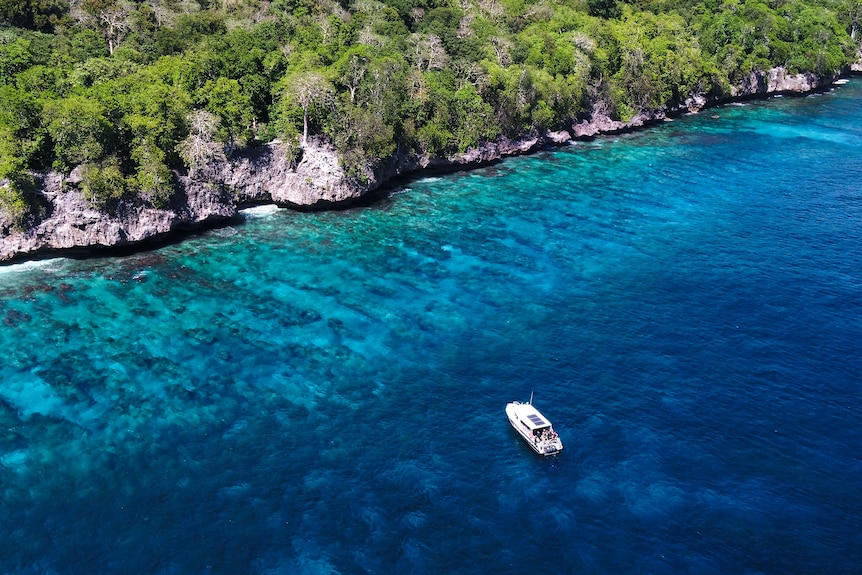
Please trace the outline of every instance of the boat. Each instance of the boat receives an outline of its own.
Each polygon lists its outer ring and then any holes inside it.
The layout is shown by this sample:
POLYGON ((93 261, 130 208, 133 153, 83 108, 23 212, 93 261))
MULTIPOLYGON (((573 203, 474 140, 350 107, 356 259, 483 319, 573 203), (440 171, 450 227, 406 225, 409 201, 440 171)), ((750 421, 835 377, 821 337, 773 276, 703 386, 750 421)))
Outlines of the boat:
POLYGON ((557 455, 563 448, 563 444, 548 419, 541 414, 532 404, 532 394, 529 403, 523 403, 516 401, 511 402, 506 405, 506 411, 510 424, 524 439, 536 453, 544 456, 557 455))

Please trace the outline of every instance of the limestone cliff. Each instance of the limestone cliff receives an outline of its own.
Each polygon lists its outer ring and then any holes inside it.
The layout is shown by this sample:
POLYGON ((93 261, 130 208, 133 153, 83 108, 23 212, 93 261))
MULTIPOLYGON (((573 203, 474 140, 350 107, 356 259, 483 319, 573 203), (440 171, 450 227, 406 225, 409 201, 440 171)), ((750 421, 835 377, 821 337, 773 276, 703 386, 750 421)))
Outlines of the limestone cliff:
POLYGON ((788 74, 785 67, 778 67, 767 71, 753 72, 738 84, 731 87, 729 96, 717 96, 693 95, 680 105, 671 108, 640 114, 625 122, 613 120, 608 116, 601 102, 597 102, 588 118, 572 126, 575 138, 591 137, 600 134, 608 134, 628 131, 684 112, 696 112, 706 107, 735 100, 740 100, 776 94, 799 94, 825 88, 834 82, 835 76, 819 76, 815 74, 788 74))
POLYGON ((460 169, 489 163, 504 157, 527 153, 549 145, 560 144, 572 139, 631 130, 682 112, 693 111, 724 101, 781 93, 800 93, 827 87, 835 78, 804 74, 788 74, 783 67, 765 72, 754 72, 731 90, 729 98, 692 97, 678 107, 639 115, 625 122, 611 119, 599 101, 587 117, 573 124, 571 130, 527 135, 518 139, 502 138, 448 158, 432 158, 403 154, 394 158, 376 174, 370 174, 367 184, 359 184, 345 175, 335 151, 325 143, 313 142, 303 150, 300 158, 290 161, 280 143, 276 142, 249 150, 228 161, 210 167, 205 180, 177 176, 177 192, 170 207, 158 209, 131 202, 122 202, 109 213, 94 209, 76 186, 75 178, 64 180, 56 173, 37 175, 39 201, 44 207, 41 214, 23 230, 15 229, 0 212, 0 262, 75 250, 117 247, 162 238, 170 234, 218 224, 234 218, 241 206, 270 202, 297 208, 316 209, 346 204, 377 190, 395 177, 431 169, 460 169))
POLYGON ((97 210, 87 201, 77 185, 78 179, 72 176, 64 181, 59 174, 50 173, 38 178, 40 202, 45 207, 44 214, 23 230, 16 229, 0 214, 0 262, 67 251, 117 247, 159 239, 171 234, 226 222, 235 217, 240 206, 267 202, 296 207, 340 204, 364 193, 345 178, 334 150, 324 145, 313 144, 308 147, 297 165, 288 162, 280 145, 276 142, 249 151, 232 160, 209 168, 205 179, 192 179, 187 176, 178 176, 178 190, 171 204, 163 209, 149 207, 137 202, 122 202, 107 212, 97 210))

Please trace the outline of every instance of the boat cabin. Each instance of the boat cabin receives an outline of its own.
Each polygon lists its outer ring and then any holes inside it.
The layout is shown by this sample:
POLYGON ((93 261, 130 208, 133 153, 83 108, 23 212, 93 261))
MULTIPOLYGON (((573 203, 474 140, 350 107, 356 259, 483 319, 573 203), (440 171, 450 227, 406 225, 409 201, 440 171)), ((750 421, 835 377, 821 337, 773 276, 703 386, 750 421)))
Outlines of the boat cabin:
POLYGON ((541 438, 545 432, 551 430, 551 425, 531 404, 521 404, 517 406, 516 411, 520 425, 531 435, 537 438, 541 438))

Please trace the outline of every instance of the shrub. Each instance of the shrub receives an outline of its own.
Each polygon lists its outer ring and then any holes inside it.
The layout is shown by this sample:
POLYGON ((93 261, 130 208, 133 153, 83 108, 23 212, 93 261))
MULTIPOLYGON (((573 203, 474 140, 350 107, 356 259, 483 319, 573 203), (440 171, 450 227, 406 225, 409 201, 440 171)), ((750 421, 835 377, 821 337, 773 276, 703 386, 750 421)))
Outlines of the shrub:
POLYGON ((127 183, 116 158, 112 157, 101 164, 87 164, 84 169, 82 184, 83 195, 98 208, 103 209, 112 207, 125 195, 127 183))

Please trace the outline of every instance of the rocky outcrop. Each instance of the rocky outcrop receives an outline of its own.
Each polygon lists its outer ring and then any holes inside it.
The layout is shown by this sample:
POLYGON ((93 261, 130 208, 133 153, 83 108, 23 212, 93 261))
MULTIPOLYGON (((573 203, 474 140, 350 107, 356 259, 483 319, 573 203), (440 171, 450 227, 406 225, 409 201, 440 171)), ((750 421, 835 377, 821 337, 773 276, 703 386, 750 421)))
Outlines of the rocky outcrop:
POLYGON ((549 145, 561 144, 573 139, 630 131, 680 113, 697 111, 707 106, 732 100, 782 93, 800 93, 827 87, 835 78, 808 74, 788 74, 783 67, 765 72, 754 72, 731 90, 730 97, 693 96, 677 107, 639 114, 626 122, 612 119, 601 102, 597 102, 589 114, 572 125, 570 130, 527 135, 517 139, 502 138, 447 158, 427 157, 401 153, 361 184, 345 175, 334 148, 320 142, 311 142, 296 159, 291 157, 279 141, 252 149, 230 160, 209 167, 204 180, 177 175, 177 192, 171 205, 161 210, 137 203, 121 202, 110 214, 94 209, 77 187, 80 178, 74 171, 64 182, 59 174, 50 173, 39 177, 39 202, 44 208, 41 215, 24 230, 15 229, 0 212, 0 262, 73 250, 86 250, 124 246, 161 238, 182 231, 214 225, 231 220, 242 206, 265 203, 309 209, 343 205, 364 197, 396 177, 430 169, 455 170, 487 164, 505 157, 528 153, 549 145))
POLYGON ((236 215, 236 207, 230 196, 218 187, 187 185, 183 194, 178 194, 169 209, 159 209, 131 203, 120 203, 110 214, 95 209, 77 188, 63 185, 61 177, 54 172, 41 179, 40 202, 46 207, 45 214, 25 230, 18 230, 0 218, 0 230, 4 231, 0 244, 0 262, 58 252, 78 251, 123 246, 160 238, 182 229, 188 229, 211 222, 227 220, 236 215))
POLYGON ((708 96, 700 94, 689 97, 681 105, 639 114, 627 121, 612 120, 608 115, 606 107, 600 101, 596 103, 588 117, 573 125, 574 138, 592 137, 601 134, 612 134, 630 131, 681 113, 693 113, 709 106, 739 100, 778 94, 799 94, 826 88, 834 82, 836 76, 821 76, 814 74, 788 74, 785 67, 779 67, 766 71, 752 72, 737 85, 731 87, 729 95, 725 94, 708 96))
POLYGON ((0 213, 0 262, 57 253, 121 247, 159 239, 175 233, 224 223, 236 217, 240 206, 267 203, 296 207, 309 207, 341 204, 361 196, 367 190, 351 183, 346 177, 332 148, 318 143, 311 143, 294 166, 278 141, 249 151, 232 160, 208 167, 205 179, 193 179, 187 176, 177 176, 177 191, 171 204, 162 210, 136 202, 121 202, 107 212, 96 209, 84 196, 78 187, 81 180, 79 170, 74 170, 65 180, 57 173, 44 174, 38 181, 39 203, 45 207, 43 214, 23 230, 17 229, 0 213))
POLYGON ((257 203, 266 201, 288 206, 301 207, 343 203, 354 199, 365 190, 347 179, 335 151, 332 147, 313 140, 303 151, 296 165, 289 159, 283 146, 277 141, 253 150, 249 153, 223 165, 217 180, 234 194, 235 200, 240 204, 257 203))
POLYGON ((630 131, 656 121, 665 117, 665 112, 658 112, 647 114, 639 114, 628 121, 613 120, 605 112, 600 109, 594 109, 587 118, 573 125, 572 130, 575 138, 590 138, 601 134, 610 135, 630 131))
POLYGON ((827 87, 835 80, 835 76, 822 76, 811 73, 801 74, 788 74, 784 66, 765 71, 752 72, 738 85, 731 88, 731 97, 736 98, 758 96, 768 94, 791 93, 803 93, 827 87))

